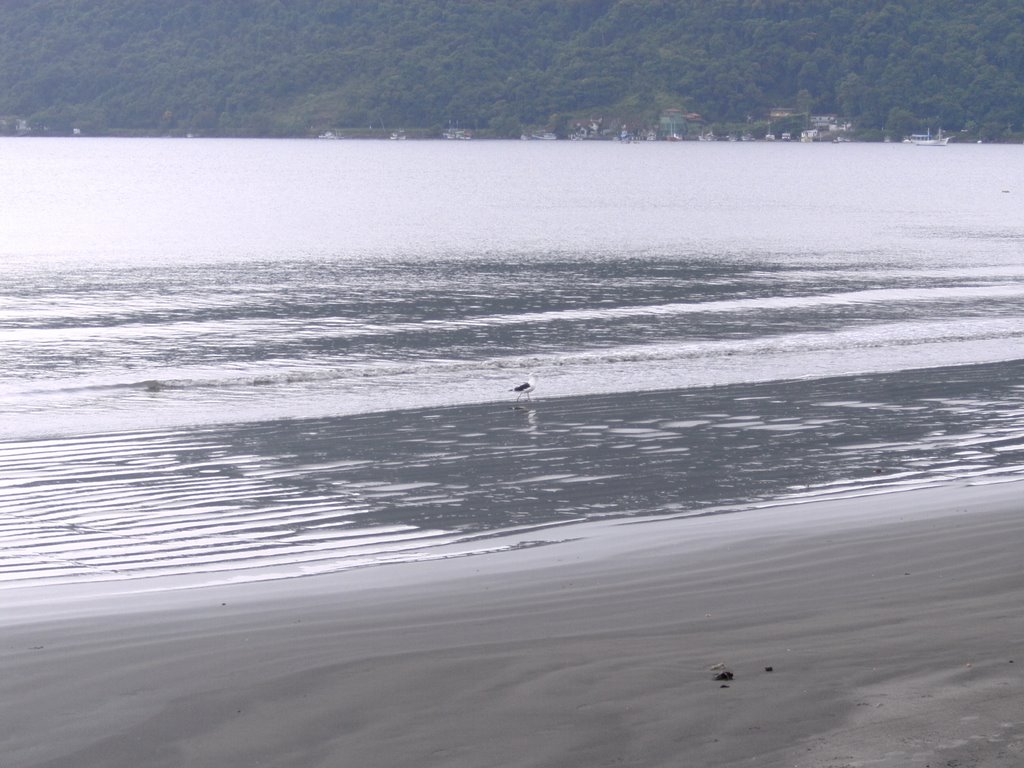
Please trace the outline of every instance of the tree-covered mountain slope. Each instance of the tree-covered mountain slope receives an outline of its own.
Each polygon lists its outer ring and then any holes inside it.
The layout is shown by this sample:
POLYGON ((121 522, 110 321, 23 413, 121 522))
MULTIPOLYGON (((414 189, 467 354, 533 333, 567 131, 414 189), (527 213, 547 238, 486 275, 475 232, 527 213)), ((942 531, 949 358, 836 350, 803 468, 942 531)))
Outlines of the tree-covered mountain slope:
POLYGON ((485 135, 512 136, 531 128, 564 129, 572 121, 595 117, 651 123, 668 107, 701 114, 708 122, 735 123, 764 119, 773 107, 840 115, 859 128, 903 132, 927 126, 971 130, 995 138, 1020 129, 1024 118, 1024 4, 1017 0, 908 0, 900 3, 877 0, 676 0, 114 0, 6 0, 0 4, 0 113, 4 128, 67 133, 75 126, 88 133, 196 133, 206 135, 310 135, 328 129, 389 131, 400 127, 435 132, 454 122, 485 135))

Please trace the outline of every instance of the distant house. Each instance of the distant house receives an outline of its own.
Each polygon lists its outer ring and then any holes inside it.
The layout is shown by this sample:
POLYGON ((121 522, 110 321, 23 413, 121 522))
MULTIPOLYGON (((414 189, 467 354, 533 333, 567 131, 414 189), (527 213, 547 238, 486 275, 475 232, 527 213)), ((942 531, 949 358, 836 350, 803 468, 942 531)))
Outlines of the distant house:
POLYGON ((798 113, 795 108, 787 107, 772 107, 769 112, 769 118, 772 120, 777 120, 793 116, 798 113))
POLYGON ((603 128, 604 117, 591 117, 589 121, 579 121, 575 123, 572 131, 569 137, 574 140, 600 138, 604 131, 603 128))
POLYGON ((30 133, 31 127, 27 119, 10 116, 0 117, 0 131, 8 132, 12 130, 20 134, 30 133))
POLYGON ((824 115, 814 115, 810 116, 810 126, 821 131, 826 131, 832 133, 849 131, 853 128, 850 123, 842 120, 836 114, 828 114, 824 115))

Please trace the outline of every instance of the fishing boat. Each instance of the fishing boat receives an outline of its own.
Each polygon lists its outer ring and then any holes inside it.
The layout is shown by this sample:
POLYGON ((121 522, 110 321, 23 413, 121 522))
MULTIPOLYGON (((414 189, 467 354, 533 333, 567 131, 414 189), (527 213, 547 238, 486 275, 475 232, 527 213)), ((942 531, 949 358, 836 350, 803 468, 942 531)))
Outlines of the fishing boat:
POLYGON ((450 123, 448 129, 443 132, 443 138, 450 140, 469 140, 473 137, 470 131, 460 128, 457 124, 453 127, 450 123))
POLYGON ((903 141, 909 143, 919 146, 946 146, 950 137, 944 136, 941 129, 933 136, 929 130, 924 134, 913 134, 903 141))

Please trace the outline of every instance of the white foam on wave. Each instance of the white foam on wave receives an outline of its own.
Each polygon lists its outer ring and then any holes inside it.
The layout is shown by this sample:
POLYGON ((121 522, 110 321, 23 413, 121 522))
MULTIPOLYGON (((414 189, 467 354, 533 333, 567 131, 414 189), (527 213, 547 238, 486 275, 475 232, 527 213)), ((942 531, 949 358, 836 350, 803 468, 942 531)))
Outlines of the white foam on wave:
POLYGON ((102 390, 83 397, 60 395, 67 408, 54 411, 49 401, 0 394, 0 437, 20 438, 69 432, 104 433, 114 424, 156 430, 222 422, 227 412, 236 421, 314 417, 409 408, 462 405, 503 400, 510 385, 532 371, 540 374, 535 398, 690 388, 797 378, 813 378, 1024 359, 1024 318, 963 318, 954 323, 938 321, 868 324, 831 332, 792 333, 751 339, 652 343, 469 360, 438 360, 419 362, 359 362, 348 366, 261 376, 268 386, 253 386, 253 375, 181 381, 181 387, 153 392, 143 387, 113 395, 102 390))
POLYGON ((80 344, 96 344, 187 341, 191 345, 215 344, 219 340, 235 340, 240 338, 281 339, 350 339, 373 336, 390 336, 428 331, 432 333, 461 329, 519 326, 535 328, 552 323, 591 324, 646 317, 668 317, 698 314, 735 314, 746 317, 755 312, 773 312, 868 304, 908 305, 948 301, 967 302, 1024 298, 1024 282, 998 282, 985 285, 900 288, 883 288, 811 295, 748 297, 720 300, 574 308, 542 311, 375 323, 349 317, 247 317, 210 320, 183 319, 160 322, 130 322, 66 327, 0 327, 0 342, 15 345, 29 344, 36 348, 51 343, 63 351, 80 344))
POLYGON ((740 356, 763 359, 771 356, 871 350, 880 350, 934 344, 994 340, 1021 340, 1021 348, 1009 351, 1010 356, 1024 354, 1024 316, 1008 318, 964 318, 953 324, 943 320, 864 324, 835 331, 786 333, 745 339, 654 342, 630 345, 613 345, 594 349, 566 350, 544 354, 473 359, 439 359, 399 361, 371 360, 353 362, 345 365, 307 364, 300 368, 289 368, 282 362, 235 373, 205 368, 193 369, 177 368, 171 378, 100 380, 85 382, 31 382, 19 394, 91 391, 101 399, 106 389, 133 389, 137 395, 119 393, 119 399, 152 401, 152 394, 173 395, 177 390, 244 389, 248 398, 254 389, 324 384, 358 387, 364 382, 375 387, 411 381, 422 391, 424 381, 459 382, 474 376, 491 377, 511 371, 513 376, 532 369, 584 369, 609 365, 711 361, 740 356))

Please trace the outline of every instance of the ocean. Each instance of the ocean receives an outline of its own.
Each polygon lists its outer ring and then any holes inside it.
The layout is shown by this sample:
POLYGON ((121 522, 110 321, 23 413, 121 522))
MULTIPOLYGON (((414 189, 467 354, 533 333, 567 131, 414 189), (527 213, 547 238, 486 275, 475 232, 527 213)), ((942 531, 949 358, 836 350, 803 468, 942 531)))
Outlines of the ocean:
POLYGON ((6 189, 0 228, 0 587, 177 576, 193 584, 282 577, 502 549, 500 534, 514 531, 543 543, 550 527, 612 516, 693 515, 848 495, 871 496, 954 481, 1005 482, 1024 477, 1024 151, 1020 146, 845 144, 37 139, 0 139, 0 166, 6 189), (528 403, 509 391, 533 373, 538 383, 528 403))

